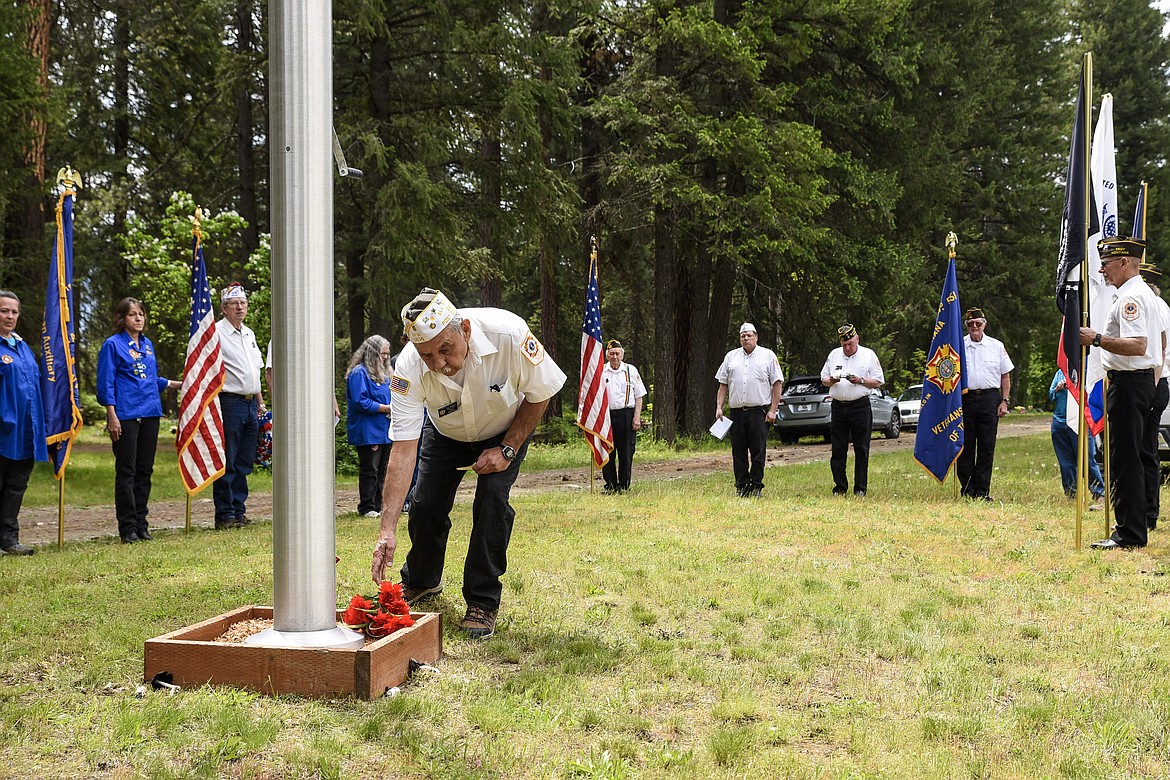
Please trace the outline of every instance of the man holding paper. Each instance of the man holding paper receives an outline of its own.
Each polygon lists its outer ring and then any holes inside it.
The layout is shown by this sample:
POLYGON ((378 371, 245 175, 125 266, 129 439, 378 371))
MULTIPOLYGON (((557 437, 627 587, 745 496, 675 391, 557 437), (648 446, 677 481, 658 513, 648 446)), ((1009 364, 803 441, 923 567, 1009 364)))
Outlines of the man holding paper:
POLYGON ((860 346, 858 333, 852 324, 846 324, 837 329, 841 346, 831 351, 821 371, 821 382, 827 387, 832 398, 831 413, 831 450, 830 465, 834 482, 833 495, 845 495, 848 490, 846 468, 849 442, 853 443, 855 461, 854 472, 854 494, 861 497, 866 495, 868 484, 868 464, 872 424, 872 409, 870 403, 870 390, 884 385, 884 373, 877 355, 871 349, 860 346))
POLYGON ((727 353, 716 374, 718 383, 716 424, 724 420, 723 407, 726 401, 730 406, 729 417, 732 423, 730 432, 736 490, 739 497, 760 497, 764 486, 763 477, 766 454, 768 426, 775 421, 785 379, 774 351, 758 346, 758 334, 753 323, 745 322, 740 327, 739 335, 741 347, 727 353))

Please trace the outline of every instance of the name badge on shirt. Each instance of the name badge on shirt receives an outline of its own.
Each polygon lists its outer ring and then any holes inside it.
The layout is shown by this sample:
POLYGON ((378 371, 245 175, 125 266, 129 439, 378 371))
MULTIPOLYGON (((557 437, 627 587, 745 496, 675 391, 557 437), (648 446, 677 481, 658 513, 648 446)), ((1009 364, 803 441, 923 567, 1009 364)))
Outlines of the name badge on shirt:
POLYGON ((459 402, 453 402, 451 403, 439 408, 437 411, 438 416, 442 417, 454 412, 459 408, 459 402))

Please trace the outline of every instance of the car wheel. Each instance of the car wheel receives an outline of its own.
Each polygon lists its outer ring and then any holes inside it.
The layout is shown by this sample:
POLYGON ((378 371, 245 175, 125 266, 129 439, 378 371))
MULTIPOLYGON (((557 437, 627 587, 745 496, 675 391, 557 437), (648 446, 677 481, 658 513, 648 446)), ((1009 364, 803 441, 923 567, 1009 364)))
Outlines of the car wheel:
POLYGON ((895 439, 899 438, 901 430, 901 422, 900 415, 896 409, 891 414, 890 420, 883 432, 886 439, 895 439))

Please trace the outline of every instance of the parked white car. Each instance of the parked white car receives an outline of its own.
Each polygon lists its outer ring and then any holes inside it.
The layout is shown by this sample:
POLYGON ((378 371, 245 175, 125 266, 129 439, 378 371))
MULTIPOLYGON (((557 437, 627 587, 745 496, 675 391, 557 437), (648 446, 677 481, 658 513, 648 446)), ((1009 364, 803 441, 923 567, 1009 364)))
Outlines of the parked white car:
POLYGON ((910 387, 899 396, 897 403, 903 428, 917 428, 921 405, 921 400, 923 385, 919 384, 910 387))

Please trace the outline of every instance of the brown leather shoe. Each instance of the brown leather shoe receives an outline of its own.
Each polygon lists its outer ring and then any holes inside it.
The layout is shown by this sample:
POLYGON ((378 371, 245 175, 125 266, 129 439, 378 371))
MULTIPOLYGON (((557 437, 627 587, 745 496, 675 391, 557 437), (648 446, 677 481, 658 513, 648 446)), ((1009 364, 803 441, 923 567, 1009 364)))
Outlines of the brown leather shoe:
POLYGON ((469 638, 474 639, 487 639, 494 635, 498 610, 490 610, 473 605, 468 607, 465 617, 461 623, 461 628, 467 631, 469 638))

